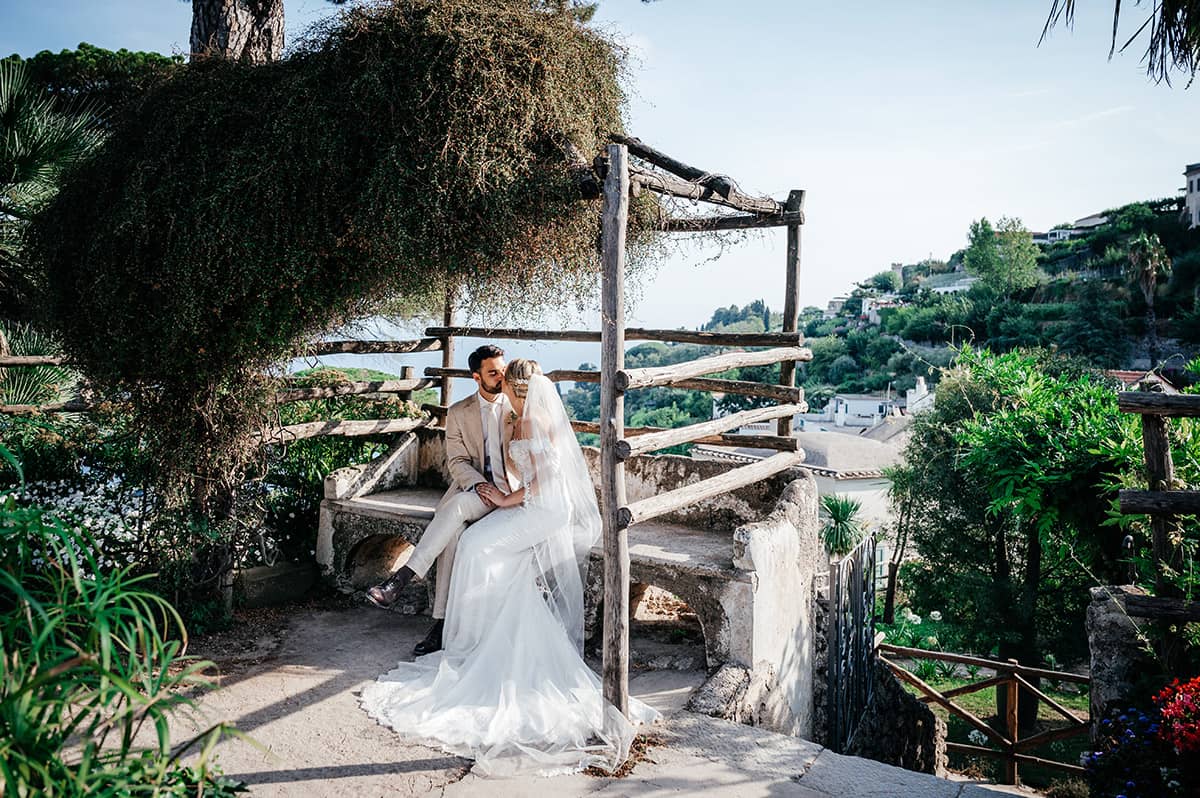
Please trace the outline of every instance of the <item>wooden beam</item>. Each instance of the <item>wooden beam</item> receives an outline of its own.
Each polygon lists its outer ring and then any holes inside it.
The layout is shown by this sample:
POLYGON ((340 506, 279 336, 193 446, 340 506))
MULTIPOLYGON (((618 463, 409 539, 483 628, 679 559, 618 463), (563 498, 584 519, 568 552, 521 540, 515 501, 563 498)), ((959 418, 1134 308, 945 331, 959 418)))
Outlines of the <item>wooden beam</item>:
MULTIPOLYGON (((759 347, 798 346, 803 342, 799 332, 725 333, 706 331, 627 328, 625 332, 625 340, 646 340, 732 347, 759 347)), ((586 330, 541 330, 506 328, 464 327, 430 327, 425 330, 426 335, 441 337, 449 336, 513 340, 548 340, 586 342, 601 342, 601 332, 586 330)))
POLYGON ((276 394, 277 401, 283 403, 373 393, 410 393, 414 391, 438 386, 441 382, 431 379, 400 379, 402 380, 362 381, 349 382, 328 386, 301 388, 293 388, 281 391, 276 394))
POLYGON ((426 403, 420 404, 420 409, 434 418, 445 418, 448 411, 448 407, 443 405, 438 405, 426 403))
MULTIPOLYGON (((800 451, 799 441, 794 437, 783 438, 778 436, 721 434, 708 436, 691 441, 691 443, 732 447, 754 448, 793 452, 800 451)), ((570 421, 573 431, 580 433, 599 434, 599 424, 595 422, 577 421, 570 421)), ((624 429, 626 438, 659 432, 669 429, 660 427, 637 427, 624 429)))
POLYGON ((1200 621, 1200 602, 1186 600, 1174 597, 1147 596, 1135 594, 1125 594, 1125 607, 1128 614, 1132 616, 1143 617, 1176 622, 1195 622, 1200 621))
MULTIPOLYGON (((1141 416, 1144 453, 1149 492, 1169 492, 1176 480, 1165 416, 1144 414, 1141 416)), ((1182 531, 1178 520, 1171 516, 1155 513, 1151 518, 1153 556, 1155 561, 1155 594, 1163 596, 1179 595, 1179 591, 1166 576, 1166 569, 1178 574, 1182 570, 1182 552, 1180 547, 1173 545, 1172 540, 1182 539, 1182 531)), ((1153 402, 1162 395, 1153 391, 1151 383, 1143 382, 1139 391, 1145 399, 1153 402)))
POLYGON ((615 443, 623 437, 624 417, 624 395, 615 382, 624 365, 624 304, 625 252, 630 192, 630 179, 627 148, 620 144, 612 144, 607 147, 608 165, 604 186, 601 235, 602 295, 600 414, 601 456, 600 473, 604 576, 602 677, 605 699, 626 717, 629 713, 629 606, 630 564, 627 532, 618 514, 626 501, 625 467, 615 454, 615 443))
MULTIPOLYGON (((670 387, 680 389, 696 390, 717 393, 729 393, 771 399, 779 403, 804 405, 804 388, 782 386, 748 381, 707 378, 696 378, 671 382, 670 387)), ((549 379, 556 382, 569 381, 574 382, 597 383, 601 382, 600 371, 553 370, 544 375, 549 379)), ((443 377, 466 378, 470 376, 466 369, 443 369, 436 367, 426 367, 424 374, 429 377, 443 377)))
POLYGON ((639 190, 646 189, 670 196, 697 201, 701 201, 754 214, 772 214, 777 215, 782 213, 782 205, 774 199, 754 197, 738 193, 728 198, 723 196, 701 183, 690 182, 664 172, 633 168, 631 170, 633 185, 639 190))
POLYGON ((707 232, 776 227, 803 224, 804 220, 803 213, 795 214, 785 212, 778 215, 768 214, 724 215, 701 217, 671 217, 662 219, 655 224, 655 229, 665 232, 707 232))
MULTIPOLYGON (((801 219, 799 223, 789 225, 787 229, 787 240, 785 270, 785 302, 783 314, 783 330, 788 333, 796 332, 798 328, 799 314, 799 288, 801 245, 801 219)), ((780 374, 780 385, 789 387, 795 385, 796 366, 794 360, 781 363, 780 374)), ((798 213, 802 218, 805 192, 801 190, 792 190, 785 207, 789 213, 798 213)), ((777 425, 777 433, 781 436, 790 436, 792 432, 793 419, 788 417, 780 419, 777 425)))
MULTIPOLYGON (((731 178, 686 164, 647 145, 639 139, 615 135, 612 139, 626 145, 630 153, 680 179, 683 184, 702 187, 708 194, 707 201, 716 202, 718 197, 722 204, 755 213, 779 213, 783 211, 782 205, 773 199, 751 197, 742 193, 731 178)), ((634 168, 639 178, 646 172, 634 168)), ((666 179, 669 175, 655 175, 666 179)))
POLYGON ((371 340, 359 341, 353 340, 319 341, 308 342, 295 351, 294 357, 302 357, 335 354, 400 354, 441 350, 441 341, 433 338, 424 338, 417 340, 371 340))
POLYGON ((45 413, 89 412, 95 410, 97 406, 78 400, 50 403, 39 405, 14 404, 6 405, 0 405, 0 415, 33 415, 45 413))
POLYGON ((616 384, 619 390, 625 391, 638 388, 669 385, 704 375, 736 368, 771 364, 788 360, 807 361, 812 359, 812 351, 801 347, 784 347, 766 350, 731 352, 666 366, 625 370, 616 373, 616 384))
POLYGON ((428 425, 428 419, 401 418, 401 419, 344 420, 316 421, 290 425, 274 429, 264 434, 259 433, 253 436, 260 445, 265 445, 291 442, 296 440, 324 436, 356 437, 399 432, 408 432, 428 425))
POLYGON ((762 480, 774 474, 800 464, 803 460, 803 452, 781 452, 758 462, 732 469, 722 474, 667 492, 650 497, 620 508, 619 521, 623 528, 675 511, 712 497, 729 492, 762 480))
POLYGON ((1122 412, 1169 417, 1200 417, 1200 395, 1192 394, 1179 394, 1179 395, 1140 391, 1136 392, 1118 392, 1118 409, 1122 412))
POLYGON ((59 366, 68 364, 66 358, 62 356, 34 355, 28 356, 10 355, 0 356, 0 368, 23 366, 59 366))
POLYGON ((784 405, 751 409, 701 423, 624 438, 616 442, 616 455, 621 460, 626 460, 633 456, 678 445, 721 433, 753 423, 784 417, 790 417, 801 411, 799 405, 784 405))
POLYGON ((1023 674, 1063 681, 1090 684, 1090 677, 1072 673, 1038 668, 967 655, 913 648, 884 643, 878 647, 881 652, 894 654, 908 658, 922 658, 990 668, 998 672, 1009 672, 1018 671, 1023 674))
MULTIPOLYGON (((455 325, 456 321, 454 301, 454 292, 451 287, 447 285, 443 318, 443 325, 448 328, 455 325)), ((454 349, 454 338, 450 334, 440 338, 442 353, 442 368, 449 368, 453 367, 454 349)), ((452 402, 452 380, 448 377, 443 377, 440 386, 440 403, 448 407, 452 402)))
POLYGON ((1123 489, 1118 492, 1121 513, 1142 513, 1154 515, 1184 515, 1200 513, 1200 491, 1168 490, 1143 490, 1123 489))
POLYGON ((1013 672, 1012 678, 1028 691, 1032 693, 1041 701, 1046 703, 1074 725, 1081 727, 1089 726, 1088 721, 1082 720, 1060 703, 1045 693, 1028 681, 1018 672, 1013 672))
POLYGON ((1005 737, 965 709, 944 696, 937 690, 904 668, 885 658, 879 658, 898 678, 911 684, 938 704, 950 712, 957 715, 998 744, 1007 748, 1012 745, 1012 740, 1005 737))

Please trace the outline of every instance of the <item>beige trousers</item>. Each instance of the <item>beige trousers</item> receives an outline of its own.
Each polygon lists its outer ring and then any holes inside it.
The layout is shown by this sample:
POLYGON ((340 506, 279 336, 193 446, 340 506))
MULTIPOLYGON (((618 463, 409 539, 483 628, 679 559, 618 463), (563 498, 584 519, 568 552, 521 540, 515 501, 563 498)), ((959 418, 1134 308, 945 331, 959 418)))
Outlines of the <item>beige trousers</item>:
POLYGON ((437 566, 437 576, 432 618, 444 618, 449 593, 450 581, 455 553, 460 536, 468 524, 485 516, 492 510, 474 491, 470 490, 457 493, 446 500, 436 511, 434 517, 424 532, 406 564, 417 576, 423 578, 436 560, 437 566))

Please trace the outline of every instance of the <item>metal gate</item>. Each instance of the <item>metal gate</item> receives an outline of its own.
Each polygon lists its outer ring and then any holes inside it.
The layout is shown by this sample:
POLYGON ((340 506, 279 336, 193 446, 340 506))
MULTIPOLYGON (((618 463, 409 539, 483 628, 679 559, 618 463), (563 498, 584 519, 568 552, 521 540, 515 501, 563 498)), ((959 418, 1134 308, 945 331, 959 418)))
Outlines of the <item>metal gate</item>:
POLYGON ((830 564, 829 586, 828 661, 828 746, 837 753, 848 749, 862 717, 873 697, 875 649, 875 567, 876 539, 872 535, 867 537, 846 556, 830 564))

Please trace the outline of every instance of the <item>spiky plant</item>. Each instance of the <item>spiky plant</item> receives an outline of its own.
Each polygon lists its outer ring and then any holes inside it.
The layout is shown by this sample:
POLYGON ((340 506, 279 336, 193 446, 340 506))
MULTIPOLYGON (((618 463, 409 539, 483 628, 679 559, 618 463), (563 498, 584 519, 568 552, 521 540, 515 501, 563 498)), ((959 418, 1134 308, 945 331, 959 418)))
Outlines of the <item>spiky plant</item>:
MULTIPOLYGON (((52 402, 66 401, 77 398, 78 374, 69 368, 59 366, 47 365, 43 366, 27 366, 0 369, 0 404, 37 405, 52 402)), ((61 353, 57 344, 51 337, 28 324, 0 324, 0 337, 8 341, 9 354, 22 356, 45 355, 55 355, 61 353)))
POLYGON ((847 496, 835 494, 828 494, 820 498, 825 518, 821 531, 826 548, 833 555, 842 556, 851 551, 863 538, 865 533, 858 514, 861 509, 861 502, 847 496))

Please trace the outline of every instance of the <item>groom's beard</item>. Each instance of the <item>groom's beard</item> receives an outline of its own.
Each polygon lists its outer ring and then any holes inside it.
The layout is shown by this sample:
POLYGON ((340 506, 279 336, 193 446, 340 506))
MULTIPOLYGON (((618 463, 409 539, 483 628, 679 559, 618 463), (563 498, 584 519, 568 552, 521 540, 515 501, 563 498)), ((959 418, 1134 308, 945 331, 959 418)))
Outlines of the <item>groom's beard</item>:
POLYGON ((489 385, 481 379, 479 384, 482 391, 493 396, 499 395, 502 391, 502 379, 497 381, 494 385, 489 385))

